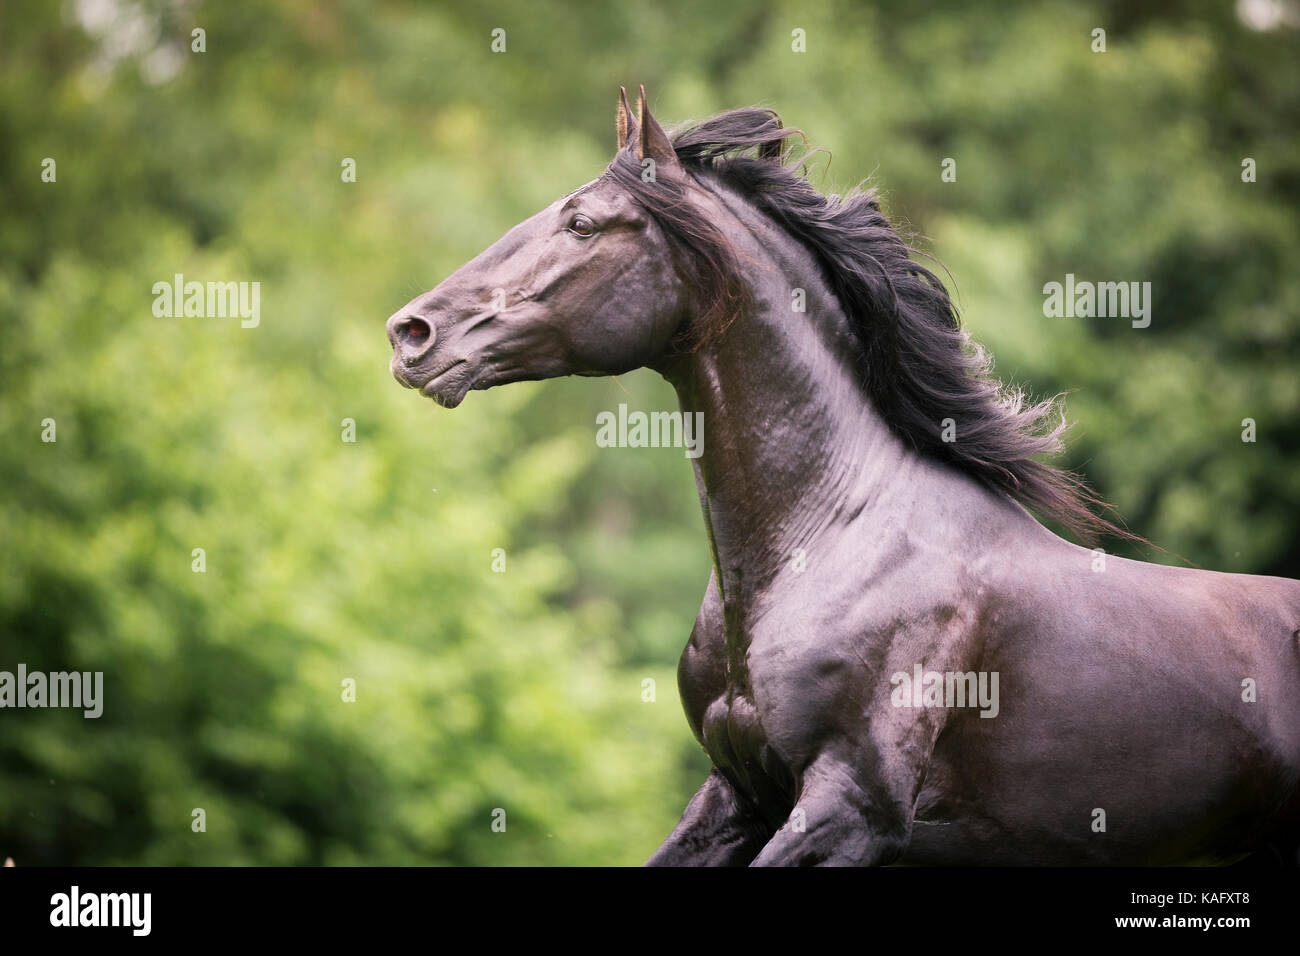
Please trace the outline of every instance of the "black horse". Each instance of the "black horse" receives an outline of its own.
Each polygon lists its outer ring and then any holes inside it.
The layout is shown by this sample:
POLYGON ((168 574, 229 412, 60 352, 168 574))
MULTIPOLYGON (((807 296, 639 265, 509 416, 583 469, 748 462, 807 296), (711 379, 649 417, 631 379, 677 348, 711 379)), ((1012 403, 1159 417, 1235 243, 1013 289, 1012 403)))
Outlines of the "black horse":
POLYGON ((1034 458, 1057 448, 1062 424, 1052 403, 1030 404, 992 379, 984 355, 965 336, 942 284, 912 257, 869 193, 826 198, 807 183, 782 145, 793 133, 769 110, 733 110, 668 137, 647 111, 644 88, 637 118, 620 97, 618 153, 603 175, 513 228, 486 251, 388 319, 395 377, 449 408, 473 389, 569 374, 612 375, 648 365, 674 385, 683 412, 705 414, 709 441, 694 465, 715 568, 679 668, 679 685, 690 726, 714 768, 650 864, 1158 864, 1231 862, 1254 853, 1296 863, 1300 834, 1300 581, 1175 568, 1112 557, 1071 544, 1037 523, 1026 506, 1081 536, 1126 533, 1098 515, 1098 502, 1077 479, 1034 458))

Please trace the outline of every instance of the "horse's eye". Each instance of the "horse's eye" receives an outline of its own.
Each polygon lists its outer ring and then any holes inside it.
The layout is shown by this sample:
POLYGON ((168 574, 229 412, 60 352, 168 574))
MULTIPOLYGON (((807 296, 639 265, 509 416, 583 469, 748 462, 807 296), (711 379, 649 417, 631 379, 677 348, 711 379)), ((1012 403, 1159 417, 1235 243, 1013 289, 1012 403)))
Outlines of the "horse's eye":
POLYGON ((595 225, 588 217, 581 215, 575 215, 569 223, 568 230, 575 235, 585 238, 592 236, 596 230, 595 225))

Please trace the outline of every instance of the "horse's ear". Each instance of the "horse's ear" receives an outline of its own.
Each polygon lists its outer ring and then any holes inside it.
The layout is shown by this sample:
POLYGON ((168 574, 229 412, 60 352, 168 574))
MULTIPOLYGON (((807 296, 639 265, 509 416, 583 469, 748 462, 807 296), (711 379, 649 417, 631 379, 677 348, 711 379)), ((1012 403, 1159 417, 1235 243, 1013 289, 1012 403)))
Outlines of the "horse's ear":
POLYGON ((623 150, 630 138, 638 137, 638 128, 629 106, 624 87, 620 87, 620 93, 617 114, 618 150, 623 150))
POLYGON ((670 139, 650 113, 644 86, 640 86, 639 122, 639 159, 644 160, 648 157, 654 160, 657 167, 662 168, 679 166, 678 161, 670 139))

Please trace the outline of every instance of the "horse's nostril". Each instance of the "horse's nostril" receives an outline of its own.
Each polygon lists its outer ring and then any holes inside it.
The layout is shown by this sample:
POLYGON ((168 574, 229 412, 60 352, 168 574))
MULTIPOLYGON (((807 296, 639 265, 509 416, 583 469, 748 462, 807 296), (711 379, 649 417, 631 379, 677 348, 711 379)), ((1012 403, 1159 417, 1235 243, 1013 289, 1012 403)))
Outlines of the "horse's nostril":
POLYGON ((414 345, 419 345, 426 341, 431 333, 431 328, 428 323, 421 319, 417 318, 413 318, 408 321, 405 330, 405 337, 414 345))

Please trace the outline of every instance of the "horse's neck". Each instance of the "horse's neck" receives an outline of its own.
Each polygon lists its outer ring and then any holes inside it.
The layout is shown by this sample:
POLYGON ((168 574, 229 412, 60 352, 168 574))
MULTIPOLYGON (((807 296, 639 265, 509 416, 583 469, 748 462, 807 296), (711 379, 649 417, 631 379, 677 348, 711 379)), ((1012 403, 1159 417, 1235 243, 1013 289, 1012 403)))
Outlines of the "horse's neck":
POLYGON ((862 385, 856 339, 840 305, 809 251, 724 192, 720 214, 738 219, 724 230, 738 244, 753 297, 753 307, 715 340, 659 369, 676 389, 684 413, 703 413, 703 453, 695 461, 697 482, 725 604, 747 604, 789 568, 812 563, 834 543, 836 532, 854 524, 854 533, 863 532, 862 550, 889 528, 928 518, 926 513, 955 497, 976 510, 990 505, 989 496, 965 476, 921 456, 905 444, 876 411, 862 385), (803 290, 804 312, 794 311, 795 289, 803 290))

